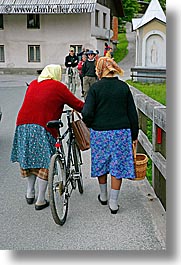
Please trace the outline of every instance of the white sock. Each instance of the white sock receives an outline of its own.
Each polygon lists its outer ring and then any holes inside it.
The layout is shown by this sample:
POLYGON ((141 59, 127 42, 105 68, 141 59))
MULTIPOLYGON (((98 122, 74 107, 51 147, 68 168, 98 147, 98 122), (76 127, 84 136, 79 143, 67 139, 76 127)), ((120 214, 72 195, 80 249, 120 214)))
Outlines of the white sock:
POLYGON ((107 183, 103 184, 99 184, 100 190, 101 191, 100 195, 100 199, 103 201, 107 201, 107 183))
POLYGON ((118 199, 120 190, 117 190, 111 189, 110 193, 109 206, 112 210, 117 210, 118 208, 118 199))
POLYGON ((27 198, 34 198, 35 196, 35 189, 34 187, 36 179, 36 176, 32 174, 33 175, 28 176, 27 179, 27 198))
POLYGON ((36 203, 37 204, 44 204, 45 202, 45 195, 47 187, 48 181, 42 179, 38 177, 37 176, 38 186, 38 197, 36 203))

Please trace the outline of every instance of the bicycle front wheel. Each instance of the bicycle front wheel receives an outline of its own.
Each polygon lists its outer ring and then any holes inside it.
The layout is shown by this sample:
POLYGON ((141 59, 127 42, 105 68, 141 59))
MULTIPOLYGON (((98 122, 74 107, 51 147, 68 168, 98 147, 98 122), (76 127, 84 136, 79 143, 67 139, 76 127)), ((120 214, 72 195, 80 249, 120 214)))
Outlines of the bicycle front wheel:
POLYGON ((72 87, 72 75, 68 75, 68 84, 67 85, 70 91, 71 91, 72 87))
POLYGON ((72 80, 72 81, 71 91, 74 95, 76 91, 76 84, 75 77, 73 77, 72 80))
POLYGON ((54 220, 56 224, 61 225, 65 223, 67 217, 68 207, 68 189, 66 185, 66 174, 65 169, 60 158, 59 154, 54 154, 51 159, 49 171, 48 182, 48 186, 50 201, 50 206, 52 215, 54 220))
POLYGON ((82 161, 80 149, 78 147, 75 141, 75 139, 72 144, 72 148, 73 158, 74 162, 73 160, 75 171, 75 178, 77 182, 78 186, 78 189, 81 194, 83 193, 83 183, 81 167, 82 165, 82 161))

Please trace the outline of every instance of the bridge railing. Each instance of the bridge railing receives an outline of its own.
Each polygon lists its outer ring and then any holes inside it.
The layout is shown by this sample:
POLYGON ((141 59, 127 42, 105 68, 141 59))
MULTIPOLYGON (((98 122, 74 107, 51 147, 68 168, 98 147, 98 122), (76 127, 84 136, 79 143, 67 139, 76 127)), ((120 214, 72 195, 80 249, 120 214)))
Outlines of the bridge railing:
POLYGON ((139 125, 140 127, 138 139, 139 140, 138 147, 137 151, 148 155, 152 162, 152 185, 154 189, 156 194, 160 200, 166 210, 166 106, 165 106, 154 100, 135 88, 130 86, 133 96, 135 103, 137 107, 139 118, 139 125), (152 128, 152 136, 148 138, 147 132, 148 130, 148 126, 151 122, 152 128))

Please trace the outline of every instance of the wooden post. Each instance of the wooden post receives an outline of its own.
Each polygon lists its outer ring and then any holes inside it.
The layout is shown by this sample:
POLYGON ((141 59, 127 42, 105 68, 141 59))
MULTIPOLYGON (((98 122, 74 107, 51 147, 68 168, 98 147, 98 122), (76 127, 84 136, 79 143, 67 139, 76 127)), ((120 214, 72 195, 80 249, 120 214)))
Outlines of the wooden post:
MULTIPOLYGON (((161 123, 159 127, 157 124, 158 115, 158 111, 166 108, 163 106, 155 106, 153 112, 153 123, 152 140, 153 150, 154 152, 158 152, 162 155, 165 156, 166 154, 166 134, 161 127, 164 127, 161 123)), ((166 207, 166 182, 164 178, 160 172, 155 164, 153 164, 152 169, 152 184, 155 191, 155 192, 162 202, 163 206, 166 207)))
POLYGON ((148 155, 152 162, 152 185, 154 189, 156 194, 162 203, 165 208, 166 206, 166 107, 158 102, 152 99, 134 87, 130 86, 131 91, 136 105, 139 117, 139 126, 140 128, 138 137, 139 143, 138 142, 137 152, 144 153, 148 155), (150 119, 152 123, 152 135, 148 137, 147 132, 147 126, 150 119))

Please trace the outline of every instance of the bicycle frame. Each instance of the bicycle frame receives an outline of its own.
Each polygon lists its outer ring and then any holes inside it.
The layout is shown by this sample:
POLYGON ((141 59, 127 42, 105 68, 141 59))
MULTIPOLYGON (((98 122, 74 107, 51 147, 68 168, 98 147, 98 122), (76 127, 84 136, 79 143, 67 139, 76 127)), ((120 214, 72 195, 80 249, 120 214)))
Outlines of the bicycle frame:
POLYGON ((56 153, 58 153, 59 154, 63 165, 65 166, 66 172, 66 185, 70 180, 70 171, 71 153, 71 147, 73 139, 75 138, 72 131, 71 124, 71 115, 72 111, 71 110, 67 110, 62 112, 67 114, 66 118, 67 116, 68 127, 65 132, 61 135, 61 127, 59 127, 59 135, 57 138, 56 145, 55 143, 56 153), (65 155, 65 149, 64 151, 63 141, 67 135, 69 135, 67 143, 68 148, 67 153, 67 155, 65 155))
POLYGON ((51 158, 49 170, 49 175, 48 180, 50 201, 50 205, 53 218, 56 224, 61 225, 65 223, 67 217, 68 207, 68 202, 72 191, 76 189, 76 182, 78 185, 78 189, 81 195, 83 192, 83 185, 81 168, 82 162, 80 150, 78 148, 75 141, 75 137, 72 129, 71 122, 72 110, 67 110, 62 112, 67 114, 66 115, 68 126, 64 133, 61 133, 61 127, 63 127, 63 124, 61 120, 50 121, 46 124, 50 128, 58 128, 58 135, 57 140, 55 146, 56 150, 54 155, 51 158), (67 146, 67 150, 65 151, 63 142, 68 134, 67 146))
POLYGON ((67 81, 67 85, 70 91, 74 94, 75 94, 76 90, 76 86, 77 82, 76 80, 77 78, 76 69, 71 67, 68 67, 67 70, 67 74, 68 78, 67 81))

